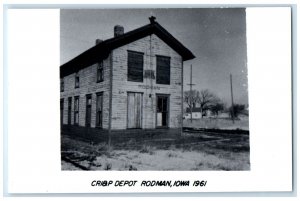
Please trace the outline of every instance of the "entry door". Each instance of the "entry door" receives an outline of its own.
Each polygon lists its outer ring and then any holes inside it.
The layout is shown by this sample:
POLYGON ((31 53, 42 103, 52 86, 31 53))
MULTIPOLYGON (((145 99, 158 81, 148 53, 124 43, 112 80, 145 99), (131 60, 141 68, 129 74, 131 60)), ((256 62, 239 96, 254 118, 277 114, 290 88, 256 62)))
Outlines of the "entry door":
POLYGON ((91 125, 91 104, 92 106, 91 99, 91 95, 87 95, 86 98, 86 127, 90 127, 91 125))
POLYGON ((128 93, 128 107, 127 124, 127 128, 142 128, 142 97, 143 97, 142 93, 128 93))
POLYGON ((157 127, 168 127, 169 109, 169 96, 167 95, 157 95, 157 117, 156 119, 157 127))

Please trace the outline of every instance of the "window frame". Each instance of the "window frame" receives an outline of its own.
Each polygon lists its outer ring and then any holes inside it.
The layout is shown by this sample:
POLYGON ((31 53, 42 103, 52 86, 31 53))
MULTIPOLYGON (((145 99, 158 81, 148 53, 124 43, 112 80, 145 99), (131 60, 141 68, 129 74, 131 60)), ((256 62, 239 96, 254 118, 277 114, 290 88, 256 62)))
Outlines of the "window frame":
MULTIPOLYGON (((160 55, 156 55, 156 84, 169 85, 171 84, 171 57, 167 56, 160 55), (159 61, 158 63, 159 58, 163 58, 168 59, 169 63, 169 73, 168 78, 169 78, 167 83, 162 82, 158 79, 162 76, 158 76, 161 74, 158 69, 159 69, 159 65, 158 67, 159 61)), ((166 79, 161 79, 164 80, 168 80, 166 79)))
POLYGON ((70 125, 71 125, 72 121, 71 117, 72 115, 72 97, 68 97, 68 115, 67 124, 70 125))
POLYGON ((74 125, 79 125, 79 96, 75 96, 74 99, 74 125), (76 121, 76 115, 78 115, 78 120, 77 118, 78 122, 76 122, 76 121), (78 101, 77 103, 75 102, 78 101))
POLYGON ((76 72, 75 75, 75 88, 79 88, 80 87, 80 83, 79 72, 76 72))
POLYGON ((145 53, 136 51, 128 50, 127 51, 127 81, 136 82, 143 82, 144 80, 144 54, 145 53), (134 63, 135 62, 130 62, 130 58, 133 58, 128 55, 130 54, 134 54, 138 55, 142 57, 142 60, 141 79, 134 79, 131 77, 130 76, 130 63, 134 63))
POLYGON ((105 81, 104 80, 104 69, 103 60, 98 63, 97 64, 97 72, 96 77, 97 75, 96 80, 97 83, 105 81), (101 75, 100 77, 98 76, 101 75))

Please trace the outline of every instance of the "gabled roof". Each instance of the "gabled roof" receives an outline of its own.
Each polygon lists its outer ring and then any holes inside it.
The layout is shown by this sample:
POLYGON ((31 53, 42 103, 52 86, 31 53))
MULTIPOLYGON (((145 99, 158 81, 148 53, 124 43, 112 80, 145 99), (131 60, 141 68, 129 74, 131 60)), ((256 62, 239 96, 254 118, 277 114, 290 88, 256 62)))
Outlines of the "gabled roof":
POLYGON ((147 36, 151 34, 155 34, 162 40, 172 48, 179 54, 182 56, 183 61, 189 60, 195 58, 192 52, 184 46, 157 22, 151 19, 151 23, 134 30, 130 31, 119 36, 108 39, 92 47, 76 57, 65 64, 61 65, 60 70, 60 77, 63 77, 73 73, 79 70, 94 64, 108 57, 110 51, 119 47, 127 44, 147 36))

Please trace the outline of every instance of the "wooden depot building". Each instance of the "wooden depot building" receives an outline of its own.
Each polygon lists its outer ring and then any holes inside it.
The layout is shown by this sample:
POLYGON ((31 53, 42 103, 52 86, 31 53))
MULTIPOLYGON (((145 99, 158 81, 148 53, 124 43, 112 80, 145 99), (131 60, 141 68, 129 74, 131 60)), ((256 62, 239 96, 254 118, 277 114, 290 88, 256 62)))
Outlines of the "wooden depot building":
POLYGON ((94 134, 117 133, 129 133, 137 129, 139 134, 149 131, 171 131, 177 133, 181 133, 183 112, 183 62, 195 58, 191 51, 184 46, 156 21, 154 17, 150 17, 150 24, 141 27, 131 31, 124 33, 124 28, 118 25, 114 27, 114 37, 104 41, 96 40, 96 45, 64 64, 60 68, 60 108, 62 132, 69 132, 80 133, 87 136, 89 132, 94 134))

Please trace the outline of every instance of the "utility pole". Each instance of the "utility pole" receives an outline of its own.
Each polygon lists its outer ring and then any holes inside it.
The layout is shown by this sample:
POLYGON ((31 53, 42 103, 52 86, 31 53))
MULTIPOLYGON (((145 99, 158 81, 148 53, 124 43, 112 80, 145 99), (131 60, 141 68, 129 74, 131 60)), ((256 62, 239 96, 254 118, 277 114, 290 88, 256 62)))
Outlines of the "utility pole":
POLYGON ((234 124, 234 107, 233 94, 232 79, 232 74, 230 74, 230 80, 231 94, 231 105, 232 103, 231 109, 231 113, 232 121, 234 124))
POLYGON ((190 70, 190 83, 188 84, 190 87, 190 100, 191 104, 190 105, 190 111, 191 123, 192 121, 192 113, 193 103, 191 101, 192 98, 192 86, 196 84, 193 84, 192 81, 192 65, 191 63, 190 70))

